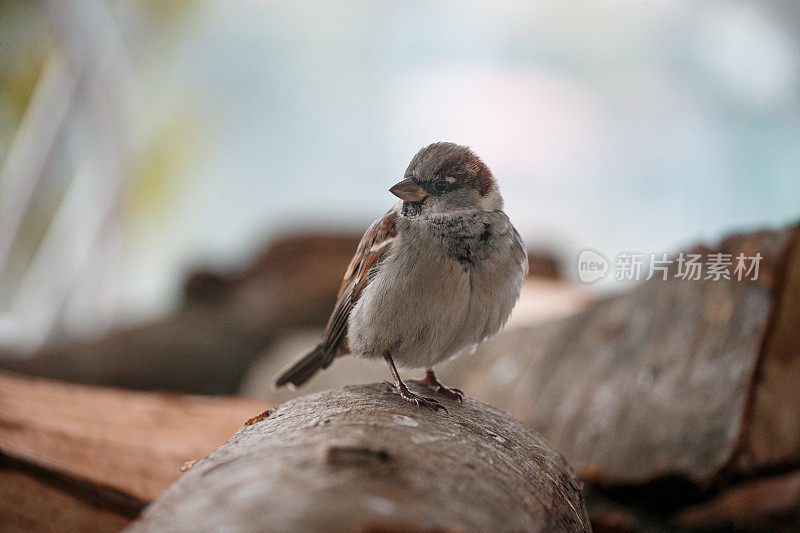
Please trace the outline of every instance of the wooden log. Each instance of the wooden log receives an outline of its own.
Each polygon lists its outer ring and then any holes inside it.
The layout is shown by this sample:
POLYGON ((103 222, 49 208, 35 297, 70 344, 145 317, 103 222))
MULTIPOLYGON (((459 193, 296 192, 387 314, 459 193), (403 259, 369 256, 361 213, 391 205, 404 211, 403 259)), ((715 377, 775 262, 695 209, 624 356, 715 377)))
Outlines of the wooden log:
POLYGON ((800 228, 790 236, 770 287, 770 307, 769 318, 761 333, 758 357, 751 378, 736 449, 730 460, 731 471, 748 474, 787 465, 794 466, 800 463, 800 416, 797 411, 800 404, 800 228))
POLYGON ((449 380, 475 396, 512 413, 562 451, 582 478, 603 486, 636 486, 671 477, 682 478, 704 489, 731 475, 800 461, 800 417, 795 416, 800 397, 800 334, 798 330, 800 307, 800 227, 772 232, 762 232, 729 238, 714 249, 696 248, 705 256, 716 251, 732 254, 763 254, 758 280, 651 280, 622 295, 610 297, 589 305, 585 311, 542 327, 510 330, 484 344, 474 358, 459 358, 449 380))
POLYGON ((490 531, 586 531, 590 529, 579 485, 564 460, 538 437, 509 416, 493 408, 468 398, 461 404, 443 399, 449 413, 414 408, 380 385, 363 385, 319 393, 290 401, 239 431, 228 443, 197 464, 145 511, 131 531, 490 531))
POLYGON ((200 397, 174 394, 133 392, 61 383, 0 373, 0 531, 117 531, 135 517, 145 504, 159 495, 181 475, 180 468, 185 462, 202 458, 228 439, 246 420, 270 404, 245 399, 200 397))
POLYGON ((7 533, 53 532, 58 531, 97 533, 122 531, 131 521, 132 517, 115 509, 108 509, 82 497, 74 495, 60 487, 55 487, 50 481, 46 481, 9 467, 0 455, 0 531, 7 533))
POLYGON ((773 476, 767 476, 734 485, 708 501, 693 505, 679 511, 673 518, 674 523, 682 528, 694 530, 719 531, 727 530, 746 531, 796 531, 800 520, 800 470, 773 476))

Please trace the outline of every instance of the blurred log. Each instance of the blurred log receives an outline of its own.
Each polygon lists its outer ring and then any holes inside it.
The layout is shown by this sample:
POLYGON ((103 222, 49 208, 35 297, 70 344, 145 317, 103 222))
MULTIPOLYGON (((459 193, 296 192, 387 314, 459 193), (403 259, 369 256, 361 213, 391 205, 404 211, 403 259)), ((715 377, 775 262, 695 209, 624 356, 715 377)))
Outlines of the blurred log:
POLYGON ((749 389, 736 453, 731 458, 731 468, 738 472, 750 473, 787 464, 800 464, 800 417, 797 410, 800 405, 800 230, 796 228, 777 267, 774 281, 771 286, 769 319, 762 332, 759 354, 749 389))
POLYGON ((126 527, 144 506, 145 502, 109 488, 79 480, 0 453, 0 532, 41 532, 58 531, 81 532, 116 532, 126 527))
POLYGON ((595 302, 578 314, 543 326, 506 331, 483 345, 475 357, 456 359, 449 382, 516 416, 562 451, 580 477, 607 494, 621 487, 620 497, 649 501, 666 512, 717 492, 729 479, 792 468, 800 463, 800 386, 800 227, 778 231, 754 233, 728 238, 714 249, 697 247, 698 253, 763 254, 758 280, 685 281, 676 279, 646 281, 627 293, 595 302))
POLYGON ((284 239, 272 245, 244 272, 232 275, 198 272, 188 277, 185 302, 178 311, 160 321, 132 329, 113 332, 97 340, 46 349, 30 358, 16 358, 10 354, 0 355, 0 367, 25 374, 81 383, 149 390, 170 390, 208 394, 229 394, 236 390, 246 368, 285 328, 324 324, 333 305, 342 274, 358 243, 357 237, 321 234, 284 239))
POLYGON ((708 501, 686 508, 676 514, 674 521, 679 527, 695 530, 797 531, 797 527, 800 522, 800 470, 789 473, 745 482, 730 488, 708 501))
POLYGON ((528 277, 543 280, 559 280, 563 279, 560 262, 554 253, 544 250, 534 250, 529 247, 528 252, 529 272, 528 277))
POLYGON ((228 443, 197 464, 144 512, 132 531, 490 531, 590 531, 579 486, 563 459, 540 439, 503 412, 467 398, 463 405, 443 399, 450 413, 416 409, 379 385, 366 385, 319 393, 289 402, 238 432, 228 443))
POLYGON ((250 400, 195 397, 173 394, 139 393, 67 384, 0 374, 0 531, 15 528, 39 531, 66 530, 73 531, 88 530, 94 522, 108 525, 110 530, 119 530, 120 520, 127 522, 139 512, 145 503, 156 497, 180 476, 180 467, 187 461, 201 458, 221 444, 253 414, 264 409, 266 404, 250 400))

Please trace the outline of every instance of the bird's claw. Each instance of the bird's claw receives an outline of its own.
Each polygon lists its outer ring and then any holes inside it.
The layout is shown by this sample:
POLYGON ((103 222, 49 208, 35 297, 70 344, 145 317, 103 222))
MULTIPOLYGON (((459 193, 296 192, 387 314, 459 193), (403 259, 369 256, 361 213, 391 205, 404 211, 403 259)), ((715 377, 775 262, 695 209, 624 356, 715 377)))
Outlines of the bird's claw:
POLYGON ((431 390, 435 394, 439 394, 451 399, 456 400, 460 403, 463 403, 463 398, 464 394, 462 390, 455 388, 451 388, 444 385, 440 382, 438 380, 432 372, 429 372, 424 379, 418 379, 406 380, 410 383, 412 383, 426 387, 431 390))
POLYGON ((435 399, 423 396, 413 392, 406 387, 399 387, 395 384, 385 381, 381 383, 400 396, 404 400, 414 404, 419 408, 421 406, 430 408, 434 411, 438 411, 440 409, 447 413, 448 412, 447 408, 435 399))
POLYGON ((435 394, 440 394, 451 399, 457 400, 459 403, 463 403, 463 399, 464 393, 459 389, 455 388, 451 388, 443 386, 439 386, 434 389, 435 394))

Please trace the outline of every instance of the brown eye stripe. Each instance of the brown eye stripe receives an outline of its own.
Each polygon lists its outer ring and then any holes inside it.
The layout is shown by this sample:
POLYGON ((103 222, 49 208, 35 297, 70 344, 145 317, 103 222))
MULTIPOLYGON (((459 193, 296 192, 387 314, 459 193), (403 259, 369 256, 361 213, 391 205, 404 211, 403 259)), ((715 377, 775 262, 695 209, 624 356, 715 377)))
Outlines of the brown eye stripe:
POLYGON ((471 152, 467 152, 460 156, 450 159, 441 167, 437 170, 437 174, 447 176, 453 178, 456 184, 476 189, 482 196, 487 194, 491 189, 494 179, 490 170, 482 160, 478 156, 471 152))

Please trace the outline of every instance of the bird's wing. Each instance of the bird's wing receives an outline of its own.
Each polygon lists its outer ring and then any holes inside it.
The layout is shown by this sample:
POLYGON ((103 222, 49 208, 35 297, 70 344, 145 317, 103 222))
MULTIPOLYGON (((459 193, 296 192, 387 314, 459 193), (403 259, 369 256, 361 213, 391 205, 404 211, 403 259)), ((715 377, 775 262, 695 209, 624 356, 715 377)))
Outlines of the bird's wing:
POLYGON ((397 214, 395 210, 390 210, 384 216, 373 223, 367 230, 361 240, 356 252, 347 269, 339 291, 337 301, 333 312, 327 324, 324 344, 327 348, 329 358, 333 357, 341 341, 346 335, 348 321, 350 313, 364 290, 372 279, 386 253, 390 248, 392 243, 397 237, 397 214))

